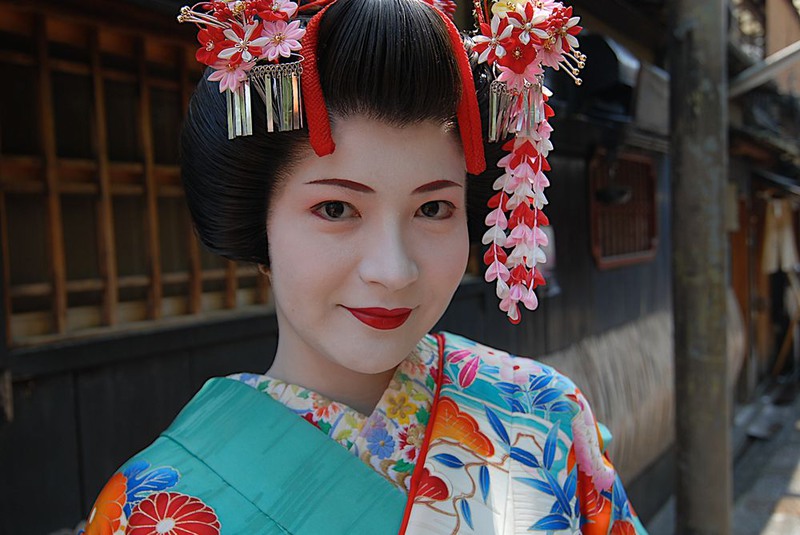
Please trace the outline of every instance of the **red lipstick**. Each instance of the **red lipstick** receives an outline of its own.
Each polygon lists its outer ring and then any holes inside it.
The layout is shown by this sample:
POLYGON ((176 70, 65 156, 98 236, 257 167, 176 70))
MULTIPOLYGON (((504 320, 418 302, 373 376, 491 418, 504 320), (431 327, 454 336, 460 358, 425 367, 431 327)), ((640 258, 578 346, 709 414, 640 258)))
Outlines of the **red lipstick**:
POLYGON ((410 308, 399 308, 391 309, 372 307, 374 308, 353 308, 345 307, 353 316, 365 324, 376 329, 383 330, 391 330, 399 327, 406 322, 412 311, 410 308))

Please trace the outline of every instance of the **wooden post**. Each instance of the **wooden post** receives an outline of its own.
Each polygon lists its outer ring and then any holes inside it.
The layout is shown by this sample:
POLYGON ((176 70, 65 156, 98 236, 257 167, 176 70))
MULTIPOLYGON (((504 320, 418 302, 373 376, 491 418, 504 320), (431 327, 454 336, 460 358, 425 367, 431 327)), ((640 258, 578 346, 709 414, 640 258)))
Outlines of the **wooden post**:
POLYGON ((103 283, 103 294, 102 317, 104 326, 117 324, 117 314, 118 292, 116 255, 114 234, 113 211, 110 182, 104 81, 101 69, 99 38, 99 30, 93 27, 90 46, 92 77, 93 78, 95 126, 96 141, 95 145, 98 175, 99 194, 97 203, 98 221, 97 229, 99 270, 103 283))
POLYGON ((146 49, 145 41, 143 37, 138 46, 139 58, 139 78, 140 104, 139 108, 144 169, 146 251, 150 278, 148 308, 148 315, 150 319, 159 319, 162 315, 162 287, 157 192, 157 186, 155 180, 153 140, 151 112, 150 84, 148 83, 146 49))
POLYGON ((61 334, 66 332, 67 298, 66 285, 66 264, 62 224, 62 217, 58 179, 58 169, 52 85, 50 70, 46 24, 44 17, 40 15, 37 20, 39 76, 39 88, 38 94, 40 114, 40 132, 45 170, 45 184, 48 248, 50 263, 50 273, 54 332, 61 334))
POLYGON ((232 309, 236 308, 236 294, 238 286, 238 282, 237 263, 228 259, 226 262, 225 279, 225 285, 224 308, 228 309, 232 309))
POLYGON ((724 203, 728 169, 727 0, 670 0, 672 43, 670 47, 671 95, 671 148, 673 195, 673 304, 676 375, 677 533, 684 535, 719 535, 731 533, 732 491, 731 426, 732 394, 727 372, 726 327, 726 289, 729 267, 727 237, 724 224, 724 203))
MULTIPOLYGON (((202 268, 199 243, 194 231, 193 225, 189 216, 185 226, 187 233, 186 239, 189 265, 188 307, 189 313, 196 314, 202 311, 202 268)), ((182 109, 184 117, 188 112, 192 89, 189 79, 189 72, 186 52, 182 48, 179 52, 180 70, 180 86, 182 109)))

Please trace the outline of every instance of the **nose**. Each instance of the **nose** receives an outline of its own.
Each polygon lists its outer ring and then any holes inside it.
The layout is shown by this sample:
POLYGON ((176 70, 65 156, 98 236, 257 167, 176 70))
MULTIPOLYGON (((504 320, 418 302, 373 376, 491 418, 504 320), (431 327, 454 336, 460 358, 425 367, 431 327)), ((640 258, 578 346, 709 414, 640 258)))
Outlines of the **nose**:
POLYGON ((359 274, 362 280, 369 284, 378 284, 391 291, 398 291, 410 285, 418 279, 419 273, 418 265, 411 250, 408 246, 408 238, 404 233, 401 225, 396 222, 386 222, 378 232, 371 232, 369 239, 364 240, 364 250, 359 267, 359 274))

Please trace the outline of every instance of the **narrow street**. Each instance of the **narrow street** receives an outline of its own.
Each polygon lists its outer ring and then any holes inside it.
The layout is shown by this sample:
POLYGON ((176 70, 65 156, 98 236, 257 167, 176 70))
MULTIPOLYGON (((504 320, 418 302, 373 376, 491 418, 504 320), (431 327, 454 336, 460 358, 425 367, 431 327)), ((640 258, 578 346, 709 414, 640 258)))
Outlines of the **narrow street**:
MULTIPOLYGON (((800 535, 800 396, 795 396, 791 402, 787 403, 780 399, 770 402, 768 398, 753 406, 754 414, 741 423, 734 433, 740 440, 742 453, 735 460, 734 477, 733 535, 800 535), (763 438, 753 438, 756 434, 763 438)), ((649 535, 675 535, 675 505, 673 497, 648 525, 649 535)), ((743 421, 747 415, 740 413, 740 417, 743 421)))

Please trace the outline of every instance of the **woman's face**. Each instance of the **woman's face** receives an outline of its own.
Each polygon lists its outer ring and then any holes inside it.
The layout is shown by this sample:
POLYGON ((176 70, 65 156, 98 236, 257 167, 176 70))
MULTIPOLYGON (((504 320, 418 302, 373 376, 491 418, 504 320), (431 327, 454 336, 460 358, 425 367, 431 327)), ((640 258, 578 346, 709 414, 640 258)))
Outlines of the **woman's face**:
POLYGON ((279 327, 278 357, 291 360, 294 366, 345 373, 378 374, 395 368, 442 316, 464 272, 468 257, 464 157, 453 131, 431 121, 401 129, 359 116, 338 120, 332 130, 337 150, 325 157, 307 154, 281 185, 270 206, 267 224, 272 286, 279 327))

